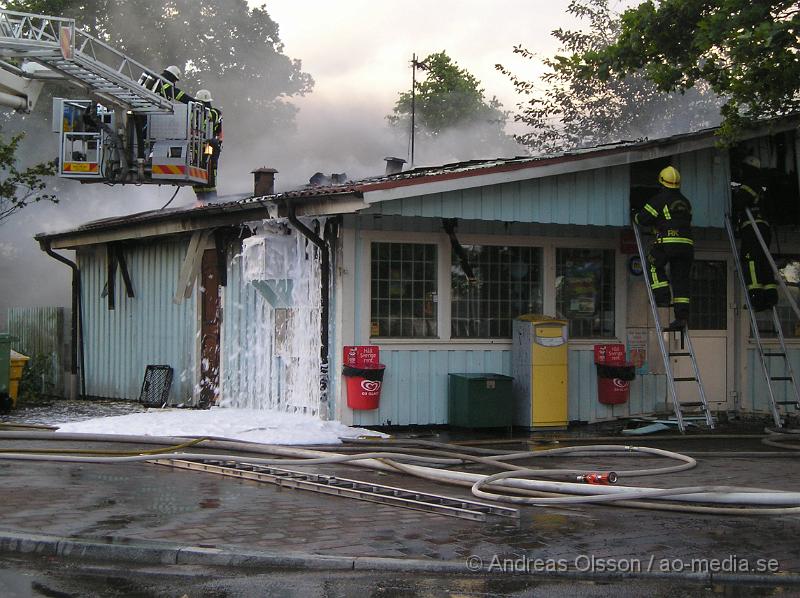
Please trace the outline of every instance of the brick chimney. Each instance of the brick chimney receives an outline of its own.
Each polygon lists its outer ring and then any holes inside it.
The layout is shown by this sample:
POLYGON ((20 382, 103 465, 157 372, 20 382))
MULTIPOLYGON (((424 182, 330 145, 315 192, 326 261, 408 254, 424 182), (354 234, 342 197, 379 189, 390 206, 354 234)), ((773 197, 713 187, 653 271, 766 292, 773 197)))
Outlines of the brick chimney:
POLYGON ((263 167, 253 170, 254 179, 254 196, 258 197, 263 196, 275 194, 275 175, 278 171, 272 168, 263 167))

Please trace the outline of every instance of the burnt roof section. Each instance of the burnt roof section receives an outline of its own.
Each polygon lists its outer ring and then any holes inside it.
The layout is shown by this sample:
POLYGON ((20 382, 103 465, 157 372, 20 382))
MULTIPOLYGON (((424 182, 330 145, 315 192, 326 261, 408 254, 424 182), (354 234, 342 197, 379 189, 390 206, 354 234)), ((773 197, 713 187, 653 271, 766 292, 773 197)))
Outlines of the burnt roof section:
MULTIPOLYGON (((269 205, 284 205, 291 202, 300 204, 321 199, 336 201, 344 198, 361 197, 366 192, 418 185, 430 182, 539 168, 547 165, 575 163, 575 170, 580 170, 580 162, 592 158, 678 145, 685 141, 708 140, 709 145, 713 144, 717 128, 707 129, 655 139, 630 140, 571 150, 556 154, 462 161, 433 167, 422 167, 389 175, 380 175, 346 183, 323 186, 311 186, 260 197, 241 194, 226 196, 205 204, 165 210, 155 210, 90 222, 68 231, 37 234, 36 239, 45 240, 85 231, 133 227, 141 224, 189 218, 207 220, 219 214, 240 213, 242 222, 263 217, 269 205)), ((798 126, 800 115, 765 121, 744 138, 753 137, 771 132, 773 128, 783 130, 798 126)))

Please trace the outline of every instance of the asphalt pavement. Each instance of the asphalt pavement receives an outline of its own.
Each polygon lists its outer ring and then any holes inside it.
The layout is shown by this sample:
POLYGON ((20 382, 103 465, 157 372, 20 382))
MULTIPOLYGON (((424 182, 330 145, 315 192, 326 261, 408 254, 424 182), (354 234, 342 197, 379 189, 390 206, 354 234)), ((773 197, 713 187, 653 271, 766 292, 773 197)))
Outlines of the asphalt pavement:
MULTIPOLYGON (((11 589, 3 596, 54 595, 41 587, 68 595, 137 595, 158 596, 205 595, 216 596, 279 595, 296 596, 353 595, 353 588, 368 587, 370 595, 557 595, 561 592, 576 596, 609 595, 692 595, 723 587, 725 595, 767 595, 779 588, 787 595, 800 590, 800 515, 735 516, 669 512, 596 505, 569 507, 521 507, 519 519, 490 518, 487 522, 468 521, 435 514, 144 463, 98 464, 0 461, 0 494, 4 512, 0 526, 0 584, 11 589)), ((697 468, 663 477, 627 480, 630 484, 668 487, 708 484, 800 491, 798 456, 759 458, 741 452, 772 450, 753 439, 660 441, 651 437, 635 443, 699 455, 697 468)), ((327 465, 314 470, 386 485, 469 498, 469 489, 345 465, 327 465)), ((4 440, 2 449, 87 448, 86 443, 4 440)), ((615 457, 606 458, 601 469, 623 470, 656 463, 649 457, 615 457)), ((579 467, 576 459, 548 459, 548 467, 579 467)), ((92 448, 112 450, 135 449, 134 445, 91 444, 92 448)), ((587 469, 600 466, 583 459, 587 469)), ((497 448, 525 448, 506 444, 497 448)))

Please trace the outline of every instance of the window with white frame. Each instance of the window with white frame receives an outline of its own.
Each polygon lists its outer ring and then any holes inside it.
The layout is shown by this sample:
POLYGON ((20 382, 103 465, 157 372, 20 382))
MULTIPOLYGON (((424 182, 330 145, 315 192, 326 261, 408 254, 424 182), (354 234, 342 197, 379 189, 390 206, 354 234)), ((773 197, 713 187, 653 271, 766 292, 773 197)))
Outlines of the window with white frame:
POLYGON ((542 249, 535 247, 521 247, 466 245, 464 249, 468 265, 476 279, 470 283, 462 267, 462 260, 453 251, 451 271, 451 338, 512 338, 512 322, 515 317, 528 313, 541 313, 543 308, 542 249))
POLYGON ((610 338, 615 336, 615 312, 614 249, 574 248, 556 248, 556 309, 559 317, 569 321, 569 337, 574 339, 583 338, 610 338))
POLYGON ((437 338, 438 299, 437 292, 437 244, 373 242, 371 246, 371 304, 370 337, 417 338, 437 338))

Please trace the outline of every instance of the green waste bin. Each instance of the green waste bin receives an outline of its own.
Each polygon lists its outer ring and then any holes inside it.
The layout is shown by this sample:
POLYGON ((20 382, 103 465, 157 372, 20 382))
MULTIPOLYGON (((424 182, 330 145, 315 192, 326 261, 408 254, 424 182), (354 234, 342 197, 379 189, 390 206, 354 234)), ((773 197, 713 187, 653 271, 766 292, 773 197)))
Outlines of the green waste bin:
POLYGON ((493 373, 449 373, 448 420, 450 425, 461 427, 477 428, 508 427, 512 425, 513 405, 512 377, 493 373))
POLYGON ((4 333, 0 333, 0 412, 4 412, 9 410, 11 406, 11 401, 9 391, 10 363, 11 343, 14 339, 11 335, 4 333))

